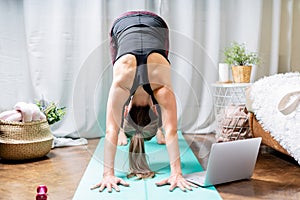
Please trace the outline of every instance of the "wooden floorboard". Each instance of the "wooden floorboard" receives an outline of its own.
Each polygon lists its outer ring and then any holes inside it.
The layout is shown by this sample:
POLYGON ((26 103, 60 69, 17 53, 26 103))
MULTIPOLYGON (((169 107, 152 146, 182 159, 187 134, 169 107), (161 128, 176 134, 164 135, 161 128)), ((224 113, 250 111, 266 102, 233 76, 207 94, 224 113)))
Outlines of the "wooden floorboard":
MULTIPOLYGON (((51 150, 49 154, 41 159, 22 162, 10 162, 0 159, 0 199, 11 200, 19 199, 26 200, 30 200, 35 199, 37 185, 46 184, 48 188, 48 200, 71 200, 99 141, 99 139, 90 139, 88 146, 81 146, 58 148, 51 150)), ((300 199, 300 167, 294 160, 267 147, 262 146, 259 155, 252 180, 244 180, 215 186, 223 199, 283 199, 287 200, 300 199)), ((185 137, 190 145, 194 153, 204 168, 206 167, 210 147, 214 139, 213 134, 200 135, 190 134, 185 134, 185 137)))

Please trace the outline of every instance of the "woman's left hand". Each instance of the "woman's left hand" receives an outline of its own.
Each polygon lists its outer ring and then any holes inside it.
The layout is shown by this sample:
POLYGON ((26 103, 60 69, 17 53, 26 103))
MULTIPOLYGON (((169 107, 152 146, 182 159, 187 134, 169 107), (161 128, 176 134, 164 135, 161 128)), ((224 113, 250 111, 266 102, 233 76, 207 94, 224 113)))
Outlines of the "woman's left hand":
POLYGON ((183 191, 185 192, 186 190, 187 189, 191 191, 193 189, 190 187, 194 187, 197 188, 198 186, 194 184, 189 182, 180 174, 173 174, 175 175, 171 175, 169 178, 156 183, 157 186, 170 185, 169 191, 173 191, 176 187, 178 187, 183 191))

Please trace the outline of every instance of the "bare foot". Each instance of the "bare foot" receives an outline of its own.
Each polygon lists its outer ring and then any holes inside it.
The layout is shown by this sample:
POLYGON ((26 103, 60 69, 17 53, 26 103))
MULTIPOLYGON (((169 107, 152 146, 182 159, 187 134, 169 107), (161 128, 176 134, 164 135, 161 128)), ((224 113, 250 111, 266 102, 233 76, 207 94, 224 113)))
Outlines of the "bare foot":
POLYGON ((165 144, 166 143, 164 135, 161 128, 159 128, 156 134, 157 143, 160 144, 165 144))
POLYGON ((127 145, 128 141, 127 142, 127 138, 123 130, 121 128, 118 136, 118 144, 119 146, 123 146, 127 145))

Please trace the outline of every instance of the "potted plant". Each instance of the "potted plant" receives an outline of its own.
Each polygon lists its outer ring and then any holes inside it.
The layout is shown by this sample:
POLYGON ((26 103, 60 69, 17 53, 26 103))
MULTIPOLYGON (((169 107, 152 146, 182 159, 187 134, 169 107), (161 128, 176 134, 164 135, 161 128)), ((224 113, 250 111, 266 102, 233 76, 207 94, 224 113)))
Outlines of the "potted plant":
POLYGON ((225 56, 225 62, 230 65, 231 65, 232 71, 233 81, 236 83, 248 83, 250 82, 250 78, 252 67, 252 65, 258 64, 259 62, 259 58, 257 54, 258 53, 251 52, 247 52, 246 49, 245 44, 240 44, 236 42, 233 42, 229 47, 225 48, 224 54, 225 56))
POLYGON ((48 102, 43 99, 41 100, 36 102, 36 104, 39 108, 45 115, 47 119, 49 125, 51 125, 61 120, 62 118, 66 113, 65 109, 67 108, 65 107, 58 108, 58 106, 53 102, 48 102))

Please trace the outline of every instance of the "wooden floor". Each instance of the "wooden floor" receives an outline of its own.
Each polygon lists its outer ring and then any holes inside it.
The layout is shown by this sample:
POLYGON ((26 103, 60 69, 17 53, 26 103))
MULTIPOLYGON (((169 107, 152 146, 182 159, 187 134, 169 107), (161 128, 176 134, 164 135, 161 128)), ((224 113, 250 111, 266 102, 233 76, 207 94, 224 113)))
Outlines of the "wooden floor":
MULTIPOLYGON (((43 184, 48 186, 48 200, 71 200, 83 174, 100 139, 90 139, 88 146, 83 146, 59 148, 53 149, 45 158, 23 162, 9 162, 0 159, 0 200, 31 200, 35 199, 36 191, 36 186, 43 184)), ((250 199, 277 199, 292 200, 300 199, 300 167, 295 161, 262 145, 252 180, 244 180, 215 186, 223 199, 241 199, 245 200, 250 199)), ((211 135, 203 135, 185 134, 185 137, 202 166, 206 168, 210 147, 215 138, 211 135)))

